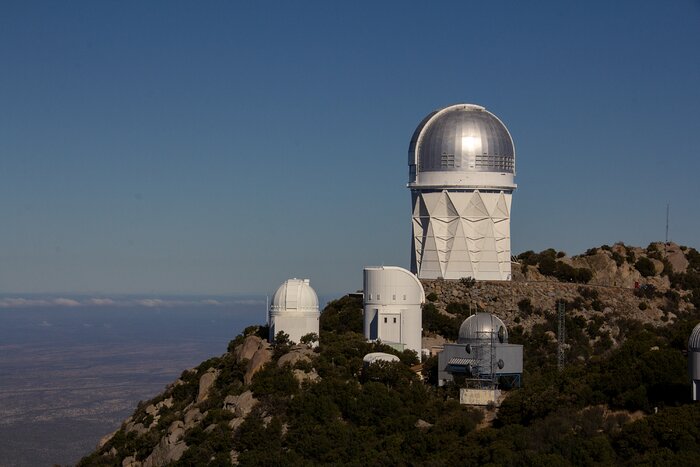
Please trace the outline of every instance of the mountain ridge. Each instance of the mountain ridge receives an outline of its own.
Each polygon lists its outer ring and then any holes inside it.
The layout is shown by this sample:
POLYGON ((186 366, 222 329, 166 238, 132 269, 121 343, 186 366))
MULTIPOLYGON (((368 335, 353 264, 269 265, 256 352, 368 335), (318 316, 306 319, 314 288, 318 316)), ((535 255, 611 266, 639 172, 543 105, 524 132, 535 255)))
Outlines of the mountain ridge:
POLYGON ((462 320, 475 311, 494 312, 507 323, 512 342, 525 345, 524 388, 509 392, 500 408, 481 410, 461 406, 455 401, 457 385, 435 388, 436 357, 425 360, 420 377, 409 368, 417 362, 410 352, 399 353, 383 344, 364 342, 360 298, 347 296, 329 303, 321 315, 320 347, 315 350, 288 342, 266 343, 265 326, 250 326, 230 343, 227 352, 186 371, 159 396, 140 405, 119 430, 103 439, 95 452, 81 460, 80 465, 120 465, 124 467, 207 464, 222 465, 302 464, 411 463, 434 465, 450 461, 465 462, 464 452, 478 452, 477 463, 531 464, 539 462, 571 464, 582 455, 586 464, 647 462, 654 458, 677 462, 700 450, 700 409, 690 402, 683 350, 691 329, 699 319, 700 257, 694 248, 654 243, 645 249, 618 244, 594 248, 575 258, 554 250, 519 254, 511 282, 423 281, 428 300, 423 311, 424 348, 452 339, 462 320), (556 304, 563 302, 567 311, 566 369, 556 369, 556 304), (372 351, 396 353, 401 363, 362 366, 362 356, 372 351), (669 443, 662 429, 671 420, 684 426, 680 442, 669 443), (497 437, 509 441, 500 458, 493 455, 497 437), (634 446, 640 429, 646 433, 647 447, 634 446), (542 431, 551 425, 563 429, 542 439, 542 431), (570 444, 580 446, 575 456, 570 444))

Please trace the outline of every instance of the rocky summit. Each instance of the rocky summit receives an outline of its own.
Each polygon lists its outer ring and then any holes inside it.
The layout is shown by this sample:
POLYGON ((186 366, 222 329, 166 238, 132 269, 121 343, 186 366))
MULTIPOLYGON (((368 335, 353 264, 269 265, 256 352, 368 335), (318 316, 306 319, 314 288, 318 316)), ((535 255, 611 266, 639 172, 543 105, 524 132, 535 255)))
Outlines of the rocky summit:
POLYGON ((94 452, 80 461, 82 466, 251 465, 412 465, 655 464, 692 463, 700 451, 700 405, 691 403, 685 353, 688 335, 700 319, 700 255, 695 249, 673 244, 651 243, 646 249, 618 244, 593 248, 574 258, 553 249, 521 253, 514 264, 512 282, 476 282, 472 279, 423 281, 427 300, 423 308, 423 348, 437 351, 443 343, 455 340, 462 320, 479 310, 495 314, 507 324, 510 342, 524 345, 523 388, 506 390, 500 407, 472 408, 458 404, 460 387, 469 382, 458 379, 441 388, 436 387, 437 360, 433 355, 419 364, 415 353, 365 341, 362 332, 362 299, 353 294, 329 303, 321 314, 319 346, 314 348, 280 339, 269 345, 266 326, 251 326, 231 341, 225 353, 188 370, 156 397, 140 404, 118 430, 102 439, 94 452), (395 354, 400 361, 363 364, 362 357, 371 351, 395 354), (566 337, 558 335, 558 308, 563 306, 566 337), (564 348, 563 368, 556 354, 564 348))

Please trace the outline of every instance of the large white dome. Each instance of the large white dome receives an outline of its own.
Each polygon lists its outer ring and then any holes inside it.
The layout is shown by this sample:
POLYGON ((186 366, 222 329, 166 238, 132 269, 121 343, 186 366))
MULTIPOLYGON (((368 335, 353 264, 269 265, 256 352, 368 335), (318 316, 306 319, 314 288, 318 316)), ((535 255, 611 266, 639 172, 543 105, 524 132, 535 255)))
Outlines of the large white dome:
POLYGON ((470 104, 456 104, 433 112, 424 119, 414 132, 409 149, 409 165, 416 164, 419 171, 459 171, 482 172, 505 172, 514 173, 515 151, 513 140, 505 125, 494 115, 481 106, 470 104))
POLYGON ((480 341, 491 341, 492 338, 495 343, 507 343, 508 339, 508 335, 506 327, 501 319, 489 313, 482 312, 478 312, 465 320, 460 327, 458 343, 472 343, 480 341))
POLYGON ((411 140, 408 153, 409 175, 409 185, 423 186, 427 184, 467 185, 478 184, 488 184, 511 185, 515 171, 515 150, 513 140, 506 126, 494 115, 481 106, 470 104, 459 104, 446 107, 431 113, 418 125, 411 140), (446 174, 452 174, 446 179, 446 174))
POLYGON ((277 314, 282 313, 307 312, 319 312, 319 307, 318 298, 316 293, 310 285, 309 279, 298 279, 294 278, 286 281, 278 288, 273 297, 270 309, 271 313, 277 314))

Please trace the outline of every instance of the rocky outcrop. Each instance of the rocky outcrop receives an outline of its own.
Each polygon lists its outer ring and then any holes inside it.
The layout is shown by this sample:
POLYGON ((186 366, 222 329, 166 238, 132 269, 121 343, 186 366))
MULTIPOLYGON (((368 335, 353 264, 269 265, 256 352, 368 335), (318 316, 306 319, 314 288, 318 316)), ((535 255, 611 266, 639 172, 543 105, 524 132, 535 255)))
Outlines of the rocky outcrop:
MULTIPOLYGON (((426 296, 434 292, 438 298, 433 304, 442 312, 446 312, 447 305, 451 303, 460 303, 472 305, 474 311, 481 310, 497 315, 510 327, 520 323, 526 331, 535 324, 544 320, 543 312, 554 313, 558 302, 562 300, 570 303, 581 299, 580 288, 595 290, 601 311, 593 310, 590 299, 582 305, 583 309, 578 311, 591 316, 598 314, 607 318, 619 317, 630 318, 655 325, 664 325, 673 317, 664 311, 665 297, 646 298, 635 294, 634 284, 630 287, 600 286, 558 282, 550 280, 543 282, 511 281, 494 282, 481 281, 469 286, 457 281, 422 280, 426 296), (518 304, 525 299, 529 300, 533 309, 540 311, 529 316, 524 315, 520 310, 518 304), (646 306, 644 310, 639 308, 643 301, 646 306)), ((653 285, 659 290, 668 289, 668 278, 659 276, 646 279, 645 283, 653 285)), ((678 305, 680 311, 692 309, 692 304, 682 300, 678 305)))
POLYGON ((199 403, 207 399, 210 390, 212 386, 215 382, 217 377, 218 377, 219 371, 215 369, 211 368, 200 377, 199 385, 199 389, 197 397, 196 402, 199 403))
POLYGON ((185 430, 189 429, 195 426, 201 422, 205 418, 205 414, 202 414, 199 408, 193 407, 185 412, 184 419, 184 424, 185 430))
POLYGON ((187 445, 182 441, 185 431, 185 427, 182 421, 175 421, 169 426, 168 431, 151 453, 142 464, 143 467, 160 467, 179 460, 187 449, 187 445))
POLYGON ((671 243, 666 246, 666 258, 670 264, 672 268, 674 273, 686 273, 689 263, 689 262, 682 251, 678 245, 674 243, 671 243))
POLYGON ((272 359, 272 355, 273 353, 269 345, 264 345, 256 351, 248 363, 244 377, 244 384, 250 384, 255 373, 260 370, 263 366, 272 359))
POLYGON ((257 350, 261 348, 263 343, 262 339, 256 336, 249 336, 244 339, 242 344, 235 348, 233 354, 236 361, 240 363, 244 360, 248 360, 252 359, 257 350))
POLYGON ((306 346, 295 346, 291 351, 287 353, 280 357, 277 363, 278 367, 282 367, 288 364, 294 366, 298 362, 311 362, 311 358, 314 354, 313 350, 310 349, 306 346))
POLYGON ((223 408, 231 412, 238 418, 247 416, 252 410, 255 405, 258 401, 253 396, 252 392, 248 390, 239 395, 230 395, 225 398, 223 408))

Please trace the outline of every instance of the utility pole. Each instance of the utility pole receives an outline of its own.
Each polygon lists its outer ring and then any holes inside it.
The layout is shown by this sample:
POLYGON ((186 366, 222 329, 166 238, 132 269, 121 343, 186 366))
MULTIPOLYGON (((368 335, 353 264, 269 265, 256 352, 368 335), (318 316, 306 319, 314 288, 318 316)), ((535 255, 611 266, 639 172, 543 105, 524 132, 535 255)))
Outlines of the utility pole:
POLYGON ((558 326, 557 349, 558 367, 559 371, 563 370, 565 363, 565 355, 564 342, 566 337, 565 316, 565 305, 564 301, 558 301, 558 326))

